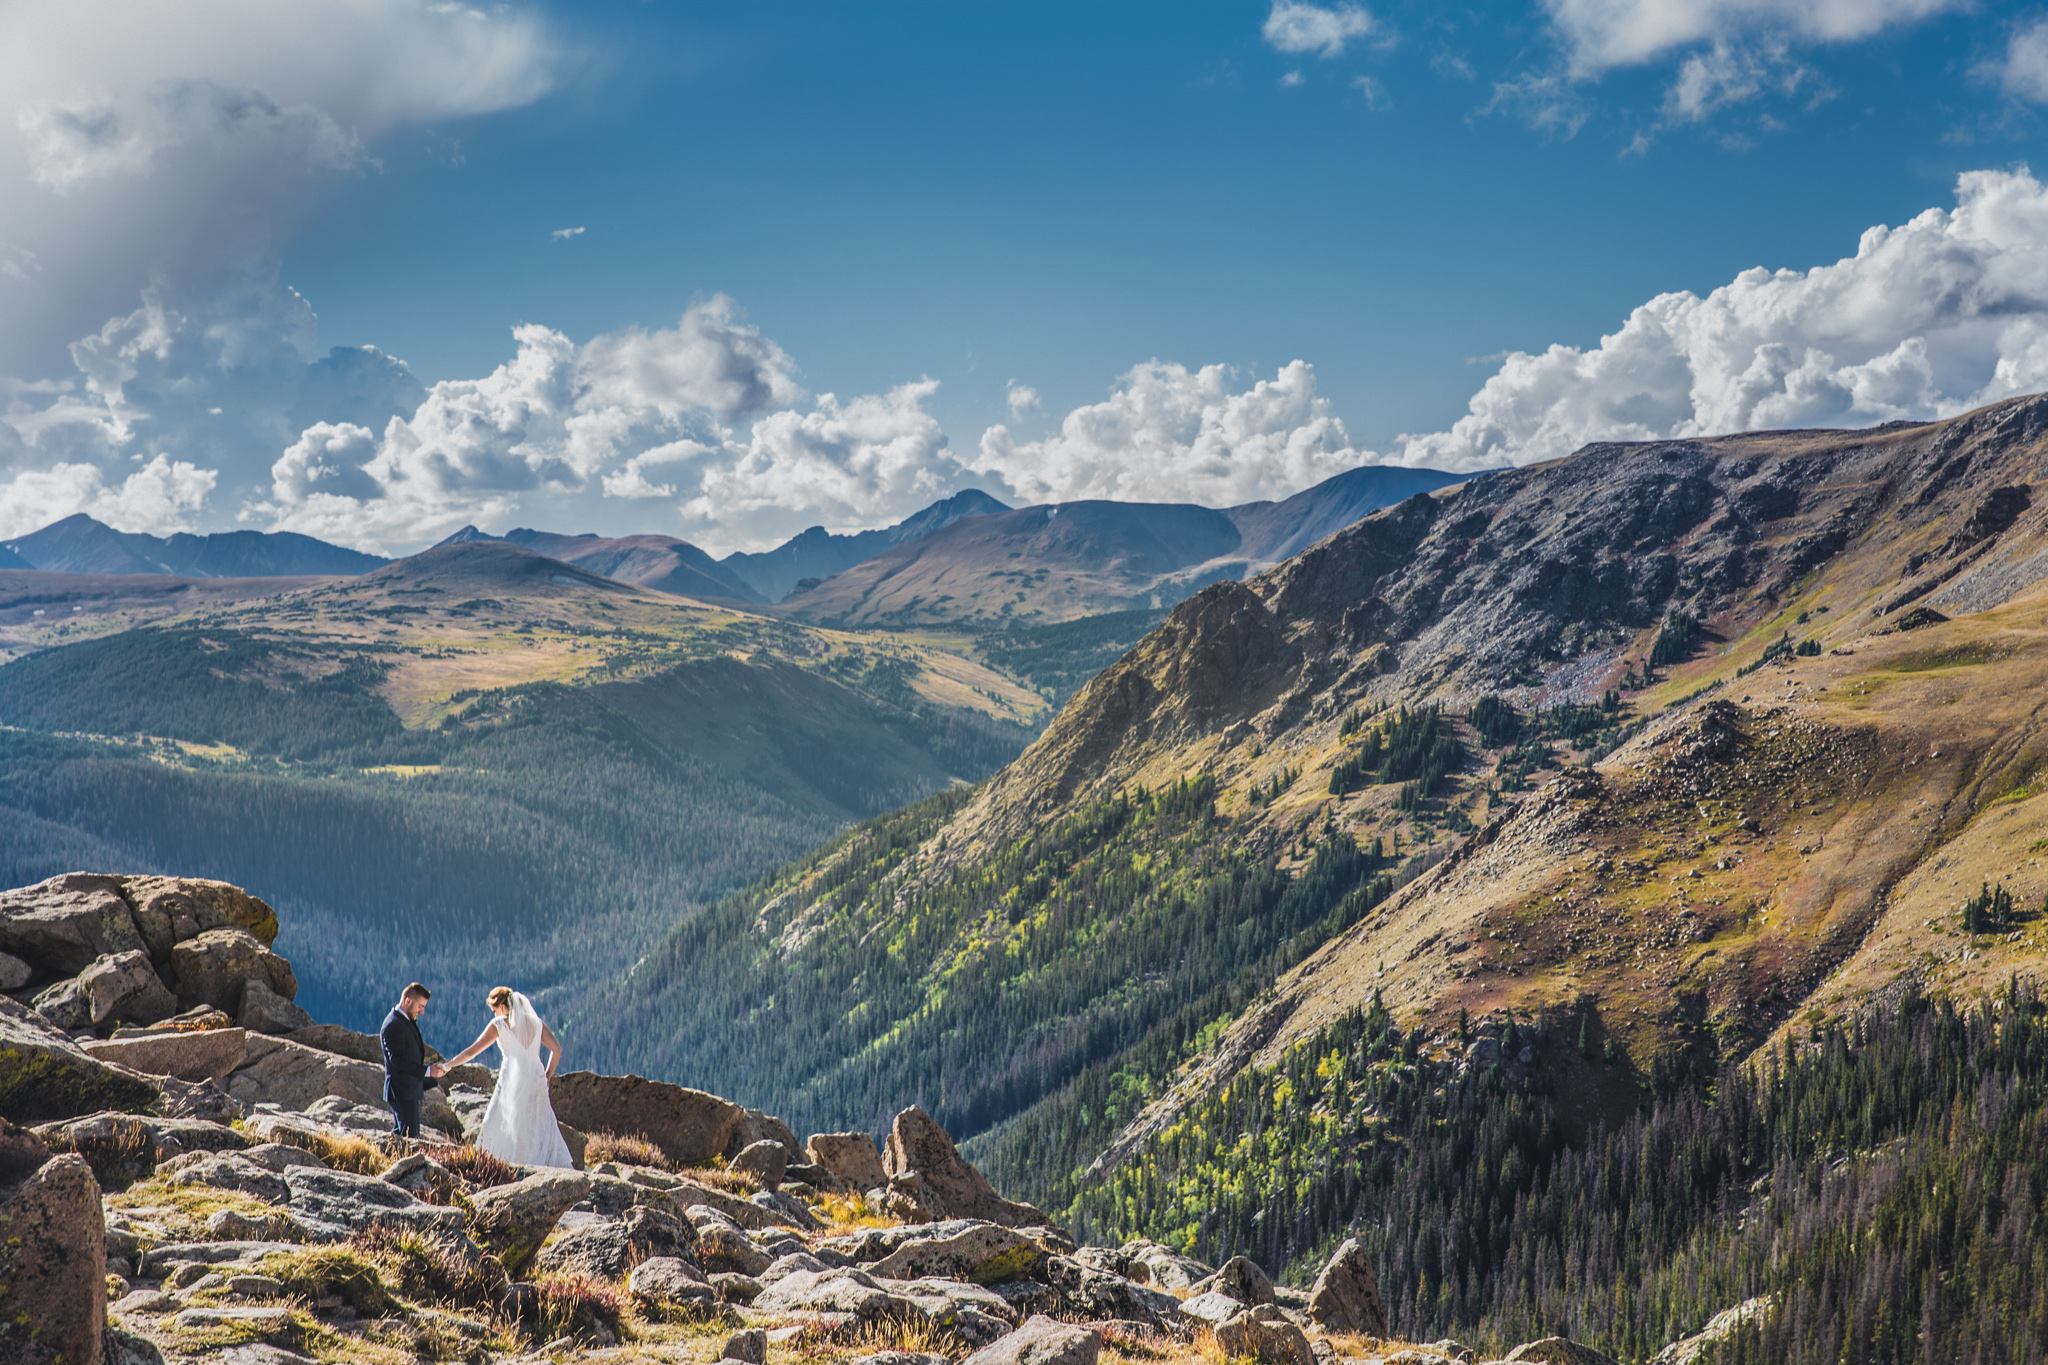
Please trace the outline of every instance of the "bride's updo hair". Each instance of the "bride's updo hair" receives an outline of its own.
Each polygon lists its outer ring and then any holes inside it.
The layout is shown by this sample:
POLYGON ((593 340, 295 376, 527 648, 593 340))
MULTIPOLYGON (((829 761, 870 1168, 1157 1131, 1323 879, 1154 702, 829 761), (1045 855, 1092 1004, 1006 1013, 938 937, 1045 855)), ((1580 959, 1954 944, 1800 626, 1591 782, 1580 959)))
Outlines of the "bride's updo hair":
POLYGON ((510 1009, 514 992, 509 987, 502 986, 491 989, 486 1000, 490 1008, 495 1011, 500 1008, 510 1009))

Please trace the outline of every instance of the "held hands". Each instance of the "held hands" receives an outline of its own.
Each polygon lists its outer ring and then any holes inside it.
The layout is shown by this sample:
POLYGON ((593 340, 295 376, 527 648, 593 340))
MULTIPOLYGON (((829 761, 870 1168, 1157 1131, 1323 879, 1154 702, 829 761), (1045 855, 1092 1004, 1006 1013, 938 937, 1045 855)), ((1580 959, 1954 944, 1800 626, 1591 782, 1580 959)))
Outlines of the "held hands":
POLYGON ((428 1070, 429 1078, 438 1079, 443 1077, 447 1074, 448 1068, 445 1064, 439 1063, 435 1063, 430 1066, 428 1070))

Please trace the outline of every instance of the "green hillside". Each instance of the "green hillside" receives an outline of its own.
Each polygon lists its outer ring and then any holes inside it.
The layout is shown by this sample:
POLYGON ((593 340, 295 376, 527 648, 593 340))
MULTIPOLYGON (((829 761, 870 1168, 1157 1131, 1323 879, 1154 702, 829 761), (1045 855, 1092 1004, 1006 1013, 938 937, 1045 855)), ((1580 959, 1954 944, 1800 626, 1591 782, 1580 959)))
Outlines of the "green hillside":
MULTIPOLYGON (((885 1127, 889 1113, 915 1098, 956 1135, 970 1138, 1070 1091, 1105 1067, 1149 1075, 1170 1066, 1314 946, 1353 922, 1391 889, 1379 859, 1342 836, 1324 841, 1298 877, 1281 869, 1277 855, 1236 845, 1216 811, 1213 783, 1199 779, 1153 793, 1136 790, 1071 810, 1064 818, 967 865, 925 877, 912 856, 967 799, 948 793, 863 825, 814 857, 686 922, 612 991, 594 999, 574 1024, 576 1038, 607 1066, 680 1079, 722 1093, 746 1093, 801 1128, 885 1127)), ((979 1157, 1026 1195, 1044 1192, 1061 1151, 1009 1152, 996 1143, 979 1157)), ((1071 1134, 1073 1149, 1101 1148, 1132 1108, 1098 1110, 1071 1134)))
POLYGON ((15 885, 76 867, 155 869, 223 878, 252 888, 282 910, 305 1004, 320 1017, 366 1025, 387 1006, 393 986, 416 976, 468 998, 510 980, 562 1007, 592 983, 620 972, 680 918, 859 819, 986 773, 1015 754, 1031 732, 983 714, 925 703, 881 666, 856 671, 850 682, 761 653, 744 660, 716 652, 586 686, 534 682, 455 695, 438 725, 407 729, 380 690, 408 653, 208 625, 145 629, 28 656, 1 668, 0 871, 15 885))

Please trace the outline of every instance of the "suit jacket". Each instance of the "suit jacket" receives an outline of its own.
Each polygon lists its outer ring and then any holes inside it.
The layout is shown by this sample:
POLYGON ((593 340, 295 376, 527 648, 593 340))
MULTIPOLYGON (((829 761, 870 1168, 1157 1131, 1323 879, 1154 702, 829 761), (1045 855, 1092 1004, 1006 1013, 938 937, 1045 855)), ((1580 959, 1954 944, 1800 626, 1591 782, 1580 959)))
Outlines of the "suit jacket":
POLYGON ((386 1075, 385 1094, 387 1100, 417 1101, 423 1098, 428 1078, 424 1041, 416 1022, 395 1006, 379 1031, 386 1075))

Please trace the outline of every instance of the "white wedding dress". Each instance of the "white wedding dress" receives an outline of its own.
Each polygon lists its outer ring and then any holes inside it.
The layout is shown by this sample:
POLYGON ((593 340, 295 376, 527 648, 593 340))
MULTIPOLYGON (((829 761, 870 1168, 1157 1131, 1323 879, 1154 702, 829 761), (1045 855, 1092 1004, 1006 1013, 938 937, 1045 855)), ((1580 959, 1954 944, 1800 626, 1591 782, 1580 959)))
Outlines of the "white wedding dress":
POLYGON ((494 1021, 495 1039, 502 1056, 496 1085, 475 1140, 477 1148, 515 1165, 569 1168, 574 1164, 552 1109, 547 1075, 540 1057, 542 1025, 527 996, 514 992, 508 1017, 494 1021))

